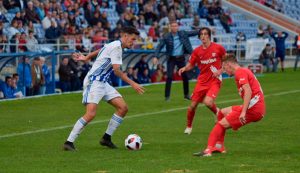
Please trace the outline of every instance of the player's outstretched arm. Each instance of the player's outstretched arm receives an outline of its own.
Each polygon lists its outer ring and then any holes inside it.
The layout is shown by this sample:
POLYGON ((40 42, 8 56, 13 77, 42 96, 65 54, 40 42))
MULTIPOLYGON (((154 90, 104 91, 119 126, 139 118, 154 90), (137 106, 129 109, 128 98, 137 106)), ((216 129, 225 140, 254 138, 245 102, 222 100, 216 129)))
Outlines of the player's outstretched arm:
POLYGON ((76 59, 74 60, 81 61, 87 61, 98 55, 98 54, 100 50, 101 49, 97 50, 93 52, 92 52, 85 56, 80 52, 75 52, 72 56, 76 59))
POLYGON ((248 109, 250 103, 252 92, 250 85, 247 83, 248 84, 244 84, 242 87, 244 91, 244 95, 243 102, 244 100, 243 104, 243 108, 241 114, 239 118, 240 118, 241 123, 245 124, 246 122, 246 117, 245 117, 247 109, 248 109))
POLYGON ((178 72, 181 77, 182 73, 189 71, 192 69, 193 69, 194 65, 193 67, 190 63, 186 63, 188 64, 184 67, 180 68, 178 72))
POLYGON ((119 77, 125 82, 131 85, 134 90, 136 90, 137 93, 142 94, 146 91, 145 90, 143 87, 132 80, 128 78, 128 76, 120 70, 120 65, 118 64, 113 64, 112 67, 113 65, 114 74, 119 77))

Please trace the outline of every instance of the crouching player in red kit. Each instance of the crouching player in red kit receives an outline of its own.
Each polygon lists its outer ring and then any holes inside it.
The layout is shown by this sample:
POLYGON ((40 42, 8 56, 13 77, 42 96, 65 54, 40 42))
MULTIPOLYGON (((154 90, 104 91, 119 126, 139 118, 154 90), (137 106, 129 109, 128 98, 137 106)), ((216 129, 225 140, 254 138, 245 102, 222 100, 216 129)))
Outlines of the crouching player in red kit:
POLYGON ((215 115, 217 112, 217 108, 215 104, 215 100, 219 92, 221 85, 222 79, 221 72, 222 74, 221 67, 221 58, 225 55, 226 51, 223 46, 220 45, 211 41, 211 30, 206 27, 202 27, 199 32, 199 39, 201 40, 202 44, 194 50, 187 65, 179 70, 179 75, 186 71, 192 70, 196 64, 200 70, 200 74, 197 79, 197 83, 193 92, 191 99, 191 104, 188 109, 187 114, 187 121, 186 128, 184 132, 186 134, 191 134, 192 130, 192 124, 198 104, 201 103, 205 104, 215 115))
POLYGON ((240 67, 237 62, 236 58, 232 54, 227 54, 222 60, 222 67, 225 72, 229 75, 234 75, 239 94, 243 100, 243 104, 241 105, 224 108, 219 111, 217 115, 218 121, 212 130, 210 134, 208 139, 208 143, 206 148, 203 152, 194 153, 195 156, 211 156, 213 152, 218 152, 225 153, 224 140, 226 130, 232 128, 233 130, 237 130, 241 127, 247 124, 252 122, 256 122, 260 120, 264 117, 265 111, 265 105, 263 92, 259 82, 254 75, 249 69, 240 67))

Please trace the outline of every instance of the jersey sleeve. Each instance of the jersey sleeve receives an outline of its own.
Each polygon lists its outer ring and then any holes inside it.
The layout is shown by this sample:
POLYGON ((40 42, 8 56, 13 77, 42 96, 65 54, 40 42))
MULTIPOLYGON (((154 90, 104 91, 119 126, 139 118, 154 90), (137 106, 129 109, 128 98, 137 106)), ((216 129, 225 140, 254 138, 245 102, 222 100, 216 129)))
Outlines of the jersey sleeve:
POLYGON ((220 45, 219 49, 220 53, 220 57, 222 60, 222 58, 226 53, 226 51, 224 47, 220 45))
POLYGON ((122 64, 122 48, 118 46, 116 47, 112 50, 110 56, 112 65, 113 64, 122 64))
POLYGON ((193 52, 190 57, 189 62, 192 66, 195 66, 196 62, 196 58, 197 56, 195 52, 197 51, 193 51, 193 52))
POLYGON ((247 75, 246 71, 242 70, 237 70, 235 76, 237 82, 238 80, 239 85, 241 85, 241 86, 245 84, 249 83, 248 74, 247 75))

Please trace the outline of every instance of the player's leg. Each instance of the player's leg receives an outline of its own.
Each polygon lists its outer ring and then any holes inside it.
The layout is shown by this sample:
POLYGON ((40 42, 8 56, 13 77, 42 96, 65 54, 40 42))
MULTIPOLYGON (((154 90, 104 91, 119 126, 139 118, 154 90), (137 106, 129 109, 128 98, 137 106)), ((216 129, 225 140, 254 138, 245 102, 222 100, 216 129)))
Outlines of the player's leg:
POLYGON ((215 100, 219 92, 221 85, 221 83, 213 83, 208 90, 206 95, 203 100, 203 102, 206 106, 207 107, 216 115, 217 113, 217 109, 218 111, 216 104, 215 105, 215 100))
POLYGON ((118 97, 109 101, 108 103, 115 107, 116 109, 115 113, 111 116, 113 117, 111 118, 105 133, 101 139, 100 142, 101 145, 106 146, 113 149, 118 147, 112 143, 111 138, 111 137, 116 130, 121 124, 123 122, 123 118, 126 114, 128 112, 128 108, 127 105, 122 97, 118 97))
POLYGON ((281 71, 284 72, 284 63, 285 57, 285 53, 282 53, 281 58, 280 56, 281 67, 281 71))
POLYGON ((111 137, 115 131, 120 125, 123 121, 123 117, 127 114, 128 110, 128 109, 127 105, 122 97, 115 88, 114 88, 108 84, 106 84, 106 94, 103 99, 105 100, 114 107, 115 107, 116 110, 111 119, 109 123, 106 131, 102 138, 101 137, 100 143, 101 145, 106 146, 113 149, 118 147, 116 147, 113 143, 112 144, 111 137))
POLYGON ((66 150, 71 150, 71 151, 75 150, 74 143, 76 139, 88 123, 93 120, 93 119, 96 115, 97 104, 99 103, 102 98, 104 94, 104 84, 97 81, 89 81, 88 78, 85 78, 83 96, 82 103, 86 105, 86 112, 82 117, 78 119, 73 128, 67 140, 64 144, 63 148, 66 150))
POLYGON ((170 97, 171 87, 173 75, 173 73, 175 65, 175 60, 174 60, 171 58, 169 58, 167 62, 167 76, 165 88, 165 100, 168 101, 169 101, 170 97))
POLYGON ((79 135, 83 130, 86 125, 91 121, 93 120, 96 115, 97 104, 93 103, 90 103, 86 105, 86 113, 82 116, 84 117, 79 118, 75 124, 67 139, 67 140, 64 144, 64 150, 68 150, 70 151, 75 150, 75 148, 74 144, 73 144, 79 135))
MULTIPOLYGON (((184 99, 190 100, 189 91, 189 79, 187 75, 187 72, 185 72, 182 74, 183 86, 184 99)), ((182 68, 183 67, 186 65, 184 56, 183 59, 181 59, 177 61, 176 60, 176 65, 178 69, 182 68)))
POLYGON ((226 129, 230 128, 231 127, 229 123, 226 119, 227 118, 223 118, 222 120, 217 123, 216 124, 212 130, 210 134, 208 139, 208 143, 206 149, 204 151, 195 153, 192 155, 197 156, 211 156, 213 152, 215 146, 222 135, 223 134, 225 133, 226 129))
POLYGON ((195 112, 199 103, 200 102, 196 101, 192 100, 191 103, 192 104, 188 107, 187 114, 187 123, 186 128, 184 132, 186 134, 191 134, 192 130, 192 125, 195 114, 195 112))
MULTIPOLYGON (((224 142, 226 131, 223 131, 225 132, 221 134, 220 137, 215 146, 213 149, 213 152, 226 153, 225 146, 224 147, 224 142)), ((232 112, 232 108, 231 106, 229 107, 223 108, 218 111, 217 113, 217 117, 218 121, 220 121, 225 117, 231 112, 232 112)))

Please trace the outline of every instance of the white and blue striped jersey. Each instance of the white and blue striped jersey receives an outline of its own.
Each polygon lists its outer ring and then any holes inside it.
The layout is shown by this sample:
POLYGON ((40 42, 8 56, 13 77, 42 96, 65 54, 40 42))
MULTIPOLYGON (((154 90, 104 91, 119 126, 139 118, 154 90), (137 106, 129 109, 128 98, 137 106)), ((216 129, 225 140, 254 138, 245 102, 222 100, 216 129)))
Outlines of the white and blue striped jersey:
POLYGON ((111 72, 112 74, 113 69, 112 64, 122 64, 122 51, 121 42, 119 39, 108 44, 105 44, 103 48, 100 50, 94 63, 91 69, 88 73, 87 75, 90 81, 94 81, 95 80, 100 81, 105 83, 105 82, 109 81, 110 77, 111 72))

